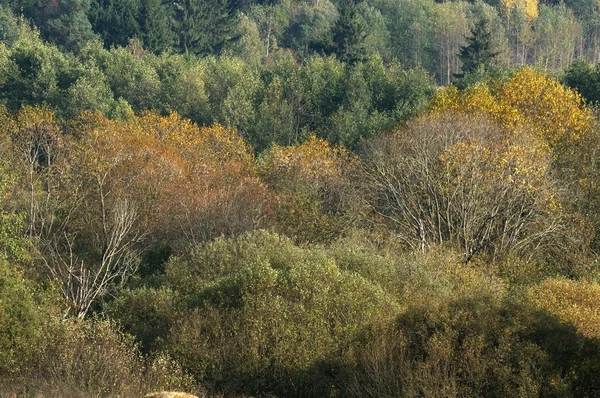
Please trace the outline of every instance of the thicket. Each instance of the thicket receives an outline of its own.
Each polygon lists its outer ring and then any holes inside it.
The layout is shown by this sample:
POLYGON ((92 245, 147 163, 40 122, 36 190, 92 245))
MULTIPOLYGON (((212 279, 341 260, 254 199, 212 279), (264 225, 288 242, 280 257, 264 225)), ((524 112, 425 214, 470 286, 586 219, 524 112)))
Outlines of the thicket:
POLYGON ((0 371, 6 391, 53 396, 135 396, 156 389, 180 389, 198 393, 292 396, 592 396, 598 393, 599 346, 595 298, 598 294, 596 187, 597 120, 579 95, 543 74, 528 68, 460 90, 452 86, 438 90, 421 114, 386 133, 366 138, 356 153, 313 135, 296 145, 273 145, 258 154, 235 128, 198 125, 174 113, 126 112, 114 119, 88 109, 67 122, 48 106, 23 106, 15 113, 5 106, 0 113, 1 139, 0 266, 0 371))
POLYGON ((598 249, 600 244, 597 86, 597 3, 589 2, 551 4, 523 1, 435 3, 429 0, 375 1, 228 1, 12 0, 0 6, 0 383, 3 393, 29 396, 138 397, 155 390, 182 390, 206 396, 357 397, 504 397, 509 396, 588 397, 599 396, 600 342, 598 249))

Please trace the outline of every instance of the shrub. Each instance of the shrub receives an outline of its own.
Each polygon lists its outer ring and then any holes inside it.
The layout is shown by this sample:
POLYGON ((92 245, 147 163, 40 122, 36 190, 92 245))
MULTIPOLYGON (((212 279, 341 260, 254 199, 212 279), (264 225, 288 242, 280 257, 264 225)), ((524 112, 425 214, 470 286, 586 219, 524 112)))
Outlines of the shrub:
POLYGON ((34 342, 41 332, 43 315, 32 293, 33 288, 13 266, 0 254, 0 374, 16 372, 22 369, 33 352, 34 342))
POLYGON ((378 286, 355 273, 342 270, 335 261, 325 250, 317 248, 298 248, 288 239, 262 230, 233 239, 220 239, 196 249, 189 259, 182 262, 172 261, 167 268, 167 274, 180 292, 187 292, 190 311, 174 325, 169 340, 168 349, 192 375, 204 384, 221 390, 251 393, 273 393, 283 396, 324 396, 331 392, 333 376, 340 365, 350 359, 350 353, 358 347, 370 328, 389 321, 398 311, 398 303, 378 286))
POLYGON ((491 297, 481 296, 474 299, 455 299, 446 306, 434 311, 410 310, 403 314, 393 326, 383 330, 367 344, 359 356, 358 365, 340 381, 343 396, 411 397, 420 396, 452 397, 561 396, 593 396, 597 391, 597 382, 593 372, 598 370, 598 342, 586 339, 577 333, 572 326, 562 323, 558 319, 524 304, 510 300, 498 300, 491 297))

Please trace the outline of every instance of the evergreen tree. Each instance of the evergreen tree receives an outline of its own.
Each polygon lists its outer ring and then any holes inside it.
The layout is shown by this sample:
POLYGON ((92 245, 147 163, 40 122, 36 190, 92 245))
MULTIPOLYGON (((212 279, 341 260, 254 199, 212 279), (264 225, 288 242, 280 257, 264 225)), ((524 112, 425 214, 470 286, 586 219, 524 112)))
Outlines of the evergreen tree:
POLYGON ((140 37, 140 20, 141 4, 140 0, 94 0, 89 15, 94 31, 100 34, 106 47, 116 46, 126 46, 131 38, 140 37))
POLYGON ((161 0, 147 0, 142 4, 141 13, 141 32, 144 48, 155 53, 159 53, 164 51, 173 45, 174 41, 174 35, 170 27, 170 22, 166 7, 162 5, 161 0))
POLYGON ((226 0, 179 0, 174 3, 175 11, 175 29, 179 35, 179 50, 186 53, 203 54, 218 53, 227 41, 231 40, 231 33, 235 27, 236 17, 236 12, 230 7, 230 3, 226 0))
POLYGON ((339 0, 338 7, 340 15, 333 29, 333 37, 335 52, 342 61, 352 64, 362 61, 366 58, 365 40, 366 36, 366 28, 363 22, 359 17, 356 7, 355 0, 339 0))
POLYGON ((76 50, 82 47, 85 42, 93 38, 92 26, 88 20, 87 13, 90 7, 90 0, 61 0, 54 2, 49 2, 42 13, 38 22, 41 34, 46 39, 56 44, 59 48, 69 50, 76 50))
POLYGON ((492 34, 489 25, 489 20, 485 17, 481 17, 475 24, 471 31, 471 36, 467 38, 467 45, 461 47, 459 56, 462 62, 462 73, 454 76, 461 78, 466 74, 488 69, 494 59, 499 53, 493 49, 493 45, 492 34))

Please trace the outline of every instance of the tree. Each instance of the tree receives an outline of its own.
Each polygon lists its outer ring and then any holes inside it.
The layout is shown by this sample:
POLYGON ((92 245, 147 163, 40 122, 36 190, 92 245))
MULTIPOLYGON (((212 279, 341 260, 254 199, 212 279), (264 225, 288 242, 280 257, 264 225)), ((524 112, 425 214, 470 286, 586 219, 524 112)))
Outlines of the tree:
POLYGON ((248 12, 249 18, 256 23, 260 35, 264 42, 264 46, 265 52, 264 56, 268 58, 272 51, 278 49, 278 40, 289 23, 288 11, 286 2, 282 2, 278 0, 270 0, 261 5, 256 4, 251 7, 248 12))
POLYGON ((492 33, 489 27, 489 20, 484 16, 477 21, 471 31, 471 36, 467 38, 467 45, 460 48, 460 58, 462 62, 462 74, 456 74, 457 77, 463 77, 467 73, 472 73, 481 69, 485 70, 489 68, 495 58, 499 53, 493 48, 492 33))
POLYGON ((140 14, 140 22, 141 38, 146 49, 155 53, 160 53, 171 48, 175 43, 175 34, 172 32, 167 7, 163 5, 161 0, 147 0, 142 3, 140 14))
POLYGON ((392 296, 383 292, 380 287, 354 272, 347 270, 323 249, 297 246, 289 239, 267 231, 256 231, 227 239, 220 238, 196 248, 188 255, 170 263, 167 268, 167 277, 171 286, 185 298, 181 302, 191 303, 174 324, 169 334, 167 349, 177 357, 188 372, 210 388, 250 394, 271 391, 279 396, 294 397, 321 397, 333 394, 334 376, 340 369, 332 364, 345 364, 366 328, 377 329, 395 317, 400 308, 392 296))
POLYGON ((539 0, 500 0, 500 5, 503 12, 507 17, 510 24, 510 18, 512 13, 516 10, 525 14, 530 21, 532 21, 536 19, 538 15, 538 10, 539 0))
POLYGON ((94 0, 91 6, 90 14, 90 20, 93 26, 94 31, 99 33, 106 47, 109 48, 114 45, 123 46, 127 45, 130 39, 140 36, 140 22, 141 2, 138 0, 94 0))
POLYGON ((11 11, 9 7, 4 5, 0 5, 0 40, 6 43, 11 44, 16 40, 19 34, 19 21, 11 11))
POLYGON ((530 68, 523 68, 504 81, 491 82, 489 86, 480 84, 461 91, 452 86, 438 92, 431 100, 430 109, 441 110, 457 110, 461 112, 483 114, 493 119, 502 126, 515 132, 521 129, 529 129, 544 141, 555 152, 553 156, 558 157, 562 151, 561 146, 575 145, 591 134, 593 122, 592 112, 586 108, 580 95, 576 92, 563 86, 560 82, 530 68))
POLYGON ((22 368, 27 362, 34 350, 33 346, 41 334, 45 315, 40 305, 36 301, 32 284, 24 278, 22 272, 16 269, 15 264, 10 264, 4 256, 0 253, 0 297, 3 297, 0 301, 0 372, 4 374, 16 373, 23 370, 22 368))
POLYGON ((306 2, 298 3, 299 7, 293 13, 287 30, 282 40, 285 45, 297 51, 304 57, 316 54, 330 54, 333 43, 332 29, 338 16, 338 12, 335 6, 328 0, 323 1, 316 1, 309 4, 306 2))
POLYGON ((93 39, 95 36, 92 30, 92 26, 88 20, 87 13, 90 8, 90 0, 61 0, 54 2, 49 2, 40 15, 44 19, 36 21, 44 38, 54 43, 60 48, 68 50, 79 50, 89 40, 93 39))
POLYGON ((270 187, 278 193, 278 230, 298 241, 319 242, 327 242, 344 233, 354 221, 352 213, 353 208, 348 201, 350 189, 348 174, 353 167, 354 158, 342 148, 330 146, 327 141, 312 136, 304 143, 289 147, 273 146, 260 161, 260 174, 270 187))
POLYGON ((451 84, 451 78, 457 74, 460 67, 458 54, 465 40, 465 34, 468 29, 467 12, 468 5, 464 2, 444 2, 435 6, 435 20, 433 24, 433 28, 435 39, 435 46, 438 57, 438 76, 441 82, 447 85, 451 84))
POLYGON ((571 10, 562 4, 555 7, 541 6, 540 13, 534 24, 535 50, 537 58, 532 61, 546 70, 559 69, 563 69, 570 65, 576 55, 577 50, 580 45, 581 27, 579 23, 575 18, 571 10))
POLYGON ((566 70, 562 80, 564 84, 576 90, 585 99, 587 103, 594 104, 600 102, 600 69, 597 65, 595 66, 583 60, 578 60, 571 64, 566 70))
POLYGON ((339 16, 333 28, 333 43, 335 47, 334 51, 340 60, 351 65, 363 61, 366 57, 366 50, 365 46, 366 30, 363 20, 359 17, 355 0, 340 0, 337 5, 339 12, 339 16))
MULTIPOLYGON (((592 225, 599 226, 596 216, 597 203, 593 199, 597 194, 595 182, 597 173, 594 160, 598 150, 594 119, 591 110, 585 107, 582 97, 576 92, 561 85, 558 81, 530 68, 523 68, 504 81, 492 82, 490 86, 480 84, 463 91, 450 87, 439 92, 432 100, 430 105, 432 109, 446 110, 450 109, 469 114, 481 114, 494 120, 517 137, 524 129, 538 138, 548 149, 551 155, 550 171, 563 191, 568 193, 569 200, 560 204, 573 218, 570 225, 573 229, 570 235, 564 237, 559 243, 565 247, 564 254, 573 252, 566 247, 585 249, 593 235, 584 231, 592 225)), ((568 265, 566 257, 563 262, 568 265)))
POLYGON ((361 181, 366 208, 371 212, 372 221, 390 226, 407 246, 416 250, 426 251, 432 245, 450 244, 462 251, 467 262, 479 254, 502 257, 514 252, 529 255, 548 246, 554 237, 563 233, 564 219, 557 207, 557 193, 550 175, 550 157, 545 145, 529 131, 521 130, 515 136, 485 118, 451 112, 430 114, 414 120, 405 128, 367 142, 362 156, 361 181))
POLYGON ((281 145, 291 145, 295 143, 294 128, 294 112, 292 108, 285 98, 281 80, 278 76, 275 76, 267 88, 263 100, 258 108, 256 132, 253 137, 255 151, 260 152, 274 143, 281 145))
POLYGON ((230 35, 233 29, 236 18, 236 10, 229 8, 229 0, 218 0, 214 1, 202 0, 178 0, 173 3, 175 12, 174 17, 174 23, 175 29, 179 34, 179 48, 181 52, 204 55, 209 54, 219 53, 226 42, 232 39, 230 35))

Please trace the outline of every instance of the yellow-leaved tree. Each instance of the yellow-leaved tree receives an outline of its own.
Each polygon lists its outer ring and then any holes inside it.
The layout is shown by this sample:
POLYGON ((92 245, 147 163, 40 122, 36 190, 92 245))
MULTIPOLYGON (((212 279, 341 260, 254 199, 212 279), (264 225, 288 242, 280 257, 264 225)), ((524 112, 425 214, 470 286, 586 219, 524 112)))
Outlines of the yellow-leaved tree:
POLYGON ((475 85, 462 92, 452 85, 442 90, 432 99, 430 107, 433 110, 454 110, 465 113, 479 113, 491 118, 503 127, 515 132, 521 129, 527 129, 547 142, 555 157, 561 156, 560 151, 565 147, 582 141, 591 134, 594 120, 591 111, 585 107, 582 97, 575 91, 565 87, 556 80, 531 68, 524 68, 505 81, 493 82, 489 85, 475 85))
POLYGON ((417 119, 390 135, 377 138, 367 144, 363 155, 362 178, 367 207, 374 216, 373 220, 391 226, 408 246, 425 251, 431 244, 451 244, 462 249, 467 262, 480 253, 496 258, 515 253, 529 257, 543 252, 546 257, 570 252, 586 243, 585 230, 572 208, 567 208, 566 193, 581 187, 583 147, 589 143, 594 131, 592 114, 584 105, 578 94, 562 86, 559 82, 529 68, 516 72, 509 80, 475 85, 462 91, 453 86, 443 89, 432 99, 429 114, 417 119))
POLYGON ((594 157, 598 150, 596 120, 578 93, 564 86, 556 80, 531 68, 523 68, 504 81, 496 81, 486 85, 480 84, 461 91, 451 86, 442 90, 432 99, 431 109, 435 111, 444 110, 452 110, 466 114, 479 114, 491 119, 510 133, 515 139, 528 134, 540 141, 541 145, 546 146, 550 157, 550 166, 549 171, 559 183, 560 189, 569 200, 563 204, 574 218, 572 224, 577 226, 579 233, 571 235, 583 243, 586 222, 582 217, 598 226, 600 222, 595 215, 597 207, 591 199, 597 194, 595 165, 594 157))
POLYGON ((526 130, 514 135, 483 115, 470 115, 454 110, 436 111, 417 119, 395 132, 368 142, 363 151, 361 177, 364 203, 372 216, 372 221, 387 225, 411 248, 425 251, 432 245, 451 245, 462 250, 467 262, 479 254, 502 258, 512 252, 531 255, 548 246, 554 236, 564 228, 556 189, 549 175, 550 158, 548 149, 544 142, 526 130))
POLYGON ((538 9, 539 5, 539 0, 501 0, 500 3, 502 10, 504 14, 509 16, 515 9, 525 14, 530 21, 534 20, 538 17, 539 11, 538 9))

